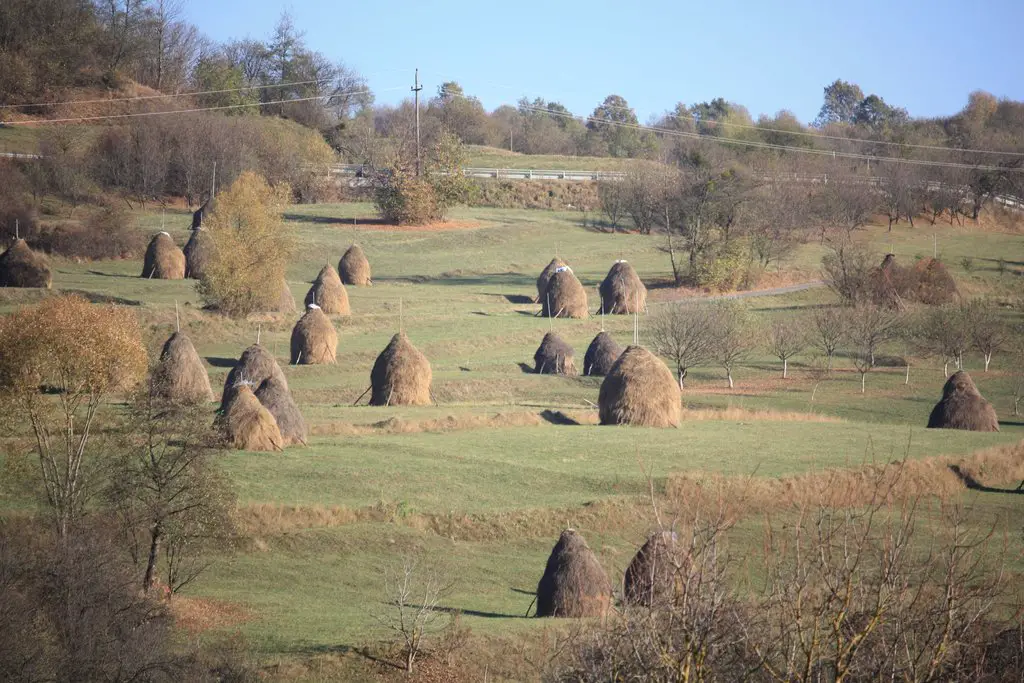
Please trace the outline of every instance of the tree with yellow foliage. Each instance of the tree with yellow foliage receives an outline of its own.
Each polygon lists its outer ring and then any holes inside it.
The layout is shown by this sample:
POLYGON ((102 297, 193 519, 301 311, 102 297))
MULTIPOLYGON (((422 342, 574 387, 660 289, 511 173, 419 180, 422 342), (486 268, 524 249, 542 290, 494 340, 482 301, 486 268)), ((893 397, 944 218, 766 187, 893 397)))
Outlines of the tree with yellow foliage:
POLYGON ((203 276, 196 288, 207 304, 232 317, 242 317, 254 312, 275 310, 281 297, 286 267, 293 248, 293 236, 283 229, 281 215, 290 195, 290 189, 285 184, 273 188, 258 174, 244 171, 227 190, 218 195, 215 211, 203 225, 209 234, 210 254, 203 276))

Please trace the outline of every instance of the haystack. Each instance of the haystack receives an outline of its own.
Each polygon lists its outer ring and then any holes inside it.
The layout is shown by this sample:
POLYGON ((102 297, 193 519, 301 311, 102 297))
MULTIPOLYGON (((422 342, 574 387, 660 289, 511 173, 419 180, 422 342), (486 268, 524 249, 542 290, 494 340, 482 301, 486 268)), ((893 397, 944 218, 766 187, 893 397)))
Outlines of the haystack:
POLYGON ((647 289, 632 266, 626 260, 618 260, 611 268, 599 288, 602 309, 605 314, 631 314, 646 311, 646 303, 647 289))
POLYGON ((343 284, 358 286, 368 286, 372 285, 370 265, 360 245, 354 244, 344 253, 338 264, 338 272, 343 284))
POLYGON ((43 288, 50 289, 52 282, 52 277, 47 260, 43 255, 35 253, 27 244, 24 239, 17 239, 9 248, 0 255, 0 286, 5 287, 43 288))
POLYGON ((371 372, 372 394, 369 404, 378 406, 395 405, 427 405, 431 403, 431 392, 432 370, 429 362, 423 354, 413 346, 404 333, 400 333, 393 336, 390 342, 377 358, 371 372))
POLYGON ((984 432, 999 432, 998 418, 994 408, 980 393, 968 373, 962 370, 953 374, 944 385, 942 398, 931 412, 927 426, 929 428, 955 429, 984 432))
POLYGON ((603 376, 608 374, 615 362, 624 350, 607 332, 601 331, 592 341, 585 354, 583 374, 587 376, 603 376))
POLYGON ((556 257, 543 269, 536 282, 537 290, 537 295, 536 302, 543 302, 550 279, 558 268, 568 266, 564 261, 556 257))
POLYGON ((270 377, 261 383, 255 393, 256 397, 275 419, 284 445, 305 444, 307 439, 307 429, 305 421, 294 400, 287 385, 282 378, 270 377))
POLYGON ((296 309, 296 304, 289 286, 286 280, 282 280, 281 285, 281 292, 276 305, 273 310, 274 312, 285 313, 293 313, 296 309))
POLYGON ((168 232, 161 232, 153 237, 147 248, 144 259, 144 265, 141 277, 145 278, 168 279, 184 279, 186 270, 186 261, 184 253, 177 246, 168 232))
POLYGON ((222 410, 226 409, 231 400, 235 387, 241 382, 246 381, 257 387, 270 377, 279 378, 287 387, 287 382, 281 369, 272 354, 259 344, 253 344, 242 353, 237 364, 229 373, 225 382, 221 405, 222 410))
POLYGON ((647 350, 638 346, 629 346, 615 363, 602 383, 599 393, 599 415, 601 425, 628 424, 638 426, 661 427, 678 426, 681 418, 681 395, 679 387, 672 373, 662 360, 647 350))
POLYGON ((216 210, 216 200, 211 198, 202 204, 193 214, 191 229, 195 230, 203 226, 205 219, 216 210))
POLYGON ((191 403, 199 403, 213 400, 213 394, 206 368, 188 336, 180 331, 176 331, 164 344, 160 355, 159 364, 154 372, 154 393, 174 402, 191 403))
POLYGON ((612 591, 609 579, 583 537, 573 529, 565 529, 550 554, 543 576, 539 582, 536 595, 537 602, 536 617, 603 617, 610 606, 612 591))
POLYGON ((316 303, 326 315, 351 315, 347 292, 338 274, 332 266, 326 264, 321 270, 307 294, 305 300, 305 304, 316 303))
POLYGON ((685 555, 675 533, 665 531, 652 534, 633 558, 624 575, 624 601, 630 604, 648 606, 672 599, 679 589, 683 571, 687 570, 685 555))
POLYGON ((568 266, 562 266, 556 270, 548 282, 547 288, 542 301, 542 315, 546 317, 577 318, 585 318, 589 315, 586 292, 582 285, 568 266))
POLYGON ((232 399, 220 417, 218 422, 230 445, 236 449, 255 451, 274 451, 283 449, 284 442, 274 416, 260 402, 254 394, 250 382, 241 382, 232 388, 232 399))
POLYGON ((554 332, 548 332, 544 337, 534 356, 536 374, 557 374, 573 376, 577 374, 577 369, 574 362, 574 349, 570 345, 554 332))
POLYGON ((291 337, 291 363, 296 364, 333 364, 336 358, 337 334, 331 321, 316 304, 309 304, 306 312, 294 326, 291 337))
POLYGON ((916 287, 916 299, 922 303, 932 305, 941 305, 953 301, 958 292, 955 282, 942 262, 933 258, 925 258, 918 261, 913 267, 913 277, 916 287))
POLYGON ((211 247, 209 234, 205 229, 200 227, 192 230, 190 237, 183 250, 186 262, 186 268, 185 277, 193 279, 201 279, 204 274, 211 247))

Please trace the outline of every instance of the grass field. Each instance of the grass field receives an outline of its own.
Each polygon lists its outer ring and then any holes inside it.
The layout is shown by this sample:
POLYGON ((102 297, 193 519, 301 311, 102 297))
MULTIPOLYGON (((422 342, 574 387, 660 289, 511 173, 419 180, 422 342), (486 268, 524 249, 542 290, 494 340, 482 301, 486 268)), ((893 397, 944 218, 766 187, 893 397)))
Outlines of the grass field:
MULTIPOLYGON (((309 445, 276 454, 228 453, 222 464, 237 487, 244 536, 235 549, 223 552, 185 597, 234 616, 218 623, 218 633, 239 632, 266 660, 281 665, 328 656, 347 666, 359 656, 347 652, 384 636, 373 615, 381 599, 380 569, 405 553, 419 553, 454 572, 459 584, 445 605, 462 611, 462 623, 484 640, 539 633, 545 624, 522 619, 559 529, 569 523, 581 529, 615 581, 654 522, 645 503, 649 473, 658 491, 674 472, 766 478, 910 458, 959 455, 1024 439, 1024 421, 1010 417, 1012 379, 998 356, 986 375, 975 356, 967 361, 981 390, 998 408, 1003 424, 998 435, 923 430, 945 377, 937 364, 913 359, 909 385, 902 364, 873 371, 861 396, 859 377, 841 357, 835 378, 818 382, 807 370, 808 357, 798 357, 784 382, 778 361, 759 350, 736 371, 736 388, 730 391, 718 367, 693 370, 683 397, 692 415, 675 431, 594 426, 599 379, 537 376, 524 370, 546 330, 556 329, 582 354, 602 324, 624 344, 631 338, 632 319, 548 320, 536 317, 534 277, 556 252, 572 264, 596 306, 596 286, 614 260, 627 257, 648 283, 669 278, 669 264, 657 238, 597 232, 580 227, 578 214, 480 209, 457 211, 450 229, 393 229, 370 225, 371 206, 349 204, 290 207, 284 224, 297 238, 297 251, 287 275, 298 302, 325 260, 334 264, 353 239, 362 245, 373 267, 373 287, 349 289, 352 319, 340 319, 337 365, 285 367, 293 316, 272 316, 236 323, 202 311, 192 283, 142 280, 140 261, 55 263, 54 288, 122 301, 138 309, 154 352, 173 329, 175 304, 218 389, 236 357, 258 334, 279 360, 312 433, 309 445), (433 363, 435 405, 427 408, 375 408, 351 405, 367 386, 373 360, 400 326, 433 363), (544 411, 559 411, 581 425, 554 424, 544 411), (784 411, 789 419, 766 419, 784 411)), ((871 227, 860 236, 881 251, 891 243, 900 259, 932 254, 934 243, 964 288, 1009 297, 1022 292, 1022 233, 919 224, 918 229, 871 227), (1010 269, 1000 276, 994 263, 1008 258, 1010 269), (964 256, 974 260, 969 273, 959 265, 964 256)), ((823 287, 789 294, 751 298, 746 302, 761 320, 829 303, 832 295, 823 287)), ((1022 496, 970 493, 963 500, 978 509, 982 524, 1021 515, 1022 496)), ((786 267, 813 280, 823 249, 814 242, 801 247, 786 267)), ((756 548, 758 522, 751 518, 733 530, 738 556, 756 548)), ((0 309, 38 299, 38 293, 0 290, 0 309)), ((179 245, 186 241, 187 214, 167 212, 166 219, 179 245)), ((159 230, 160 215, 138 214, 141 231, 159 230)), ((671 290, 652 290, 655 303, 675 296, 671 290)))

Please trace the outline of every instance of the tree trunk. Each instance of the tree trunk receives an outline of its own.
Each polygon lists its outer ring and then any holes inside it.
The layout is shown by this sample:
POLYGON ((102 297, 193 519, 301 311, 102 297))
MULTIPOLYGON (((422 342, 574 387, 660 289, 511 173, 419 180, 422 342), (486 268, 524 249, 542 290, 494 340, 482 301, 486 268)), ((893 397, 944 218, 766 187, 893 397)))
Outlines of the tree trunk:
POLYGON ((788 359, 783 358, 783 379, 786 379, 788 374, 788 359))
POLYGON ((909 385, 910 373, 910 367, 909 362, 906 366, 906 368, 905 385, 909 385))
POLYGON ((988 372, 992 356, 992 352, 984 353, 984 372, 988 372))
POLYGON ((162 527, 160 523, 155 523, 152 528, 151 533, 151 540, 146 569, 143 584, 143 589, 148 592, 154 583, 159 550, 160 545, 162 538, 162 527))
POLYGON ((727 377, 730 390, 734 388, 734 383, 733 378, 731 374, 731 369, 732 368, 728 367, 726 368, 727 372, 727 377))
POLYGON ((944 364, 944 370, 943 368, 944 376, 948 378, 949 375, 948 370, 948 359, 944 364))
POLYGON ((866 381, 866 373, 861 372, 861 393, 863 394, 865 393, 866 381))
POLYGON ((678 367, 678 382, 680 390, 683 390, 685 386, 685 378, 687 373, 686 369, 682 367, 678 367))

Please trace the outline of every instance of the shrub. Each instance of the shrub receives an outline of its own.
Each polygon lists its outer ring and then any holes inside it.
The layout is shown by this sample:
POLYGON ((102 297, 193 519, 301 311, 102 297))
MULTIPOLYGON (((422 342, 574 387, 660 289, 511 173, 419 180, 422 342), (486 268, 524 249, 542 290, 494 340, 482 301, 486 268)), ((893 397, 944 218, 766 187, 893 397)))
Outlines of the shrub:
POLYGON ((127 211, 115 201, 108 201, 89 211, 82 223, 70 222, 57 224, 43 229, 35 239, 30 240, 32 246, 51 253, 73 258, 90 260, 140 257, 146 249, 146 236, 135 228, 127 211))
POLYGON ((733 240, 722 245, 716 253, 701 260, 693 274, 695 282, 698 286, 717 291, 727 291, 735 289, 745 279, 747 271, 747 264, 746 251, 738 240, 733 240))
POLYGON ((28 240, 35 232, 36 224, 35 212, 27 198, 30 188, 28 180, 18 167, 12 162, 0 158, 0 242, 8 243, 14 240, 17 234, 28 240))
POLYGON ((281 213, 291 191, 287 184, 273 189, 260 175, 246 171, 225 191, 218 195, 216 209, 205 224, 211 238, 209 259, 197 288, 206 303, 232 317, 241 317, 257 311, 276 309, 281 293, 280 288, 292 247, 292 236, 281 229, 281 213))
POLYGON ((393 169, 382 174, 375 192, 374 201, 381 216, 385 221, 400 225, 432 222, 443 218, 433 188, 426 179, 411 175, 399 169, 393 169))

